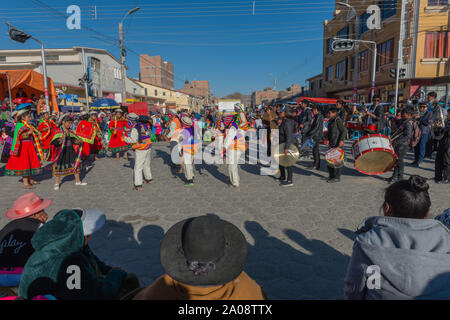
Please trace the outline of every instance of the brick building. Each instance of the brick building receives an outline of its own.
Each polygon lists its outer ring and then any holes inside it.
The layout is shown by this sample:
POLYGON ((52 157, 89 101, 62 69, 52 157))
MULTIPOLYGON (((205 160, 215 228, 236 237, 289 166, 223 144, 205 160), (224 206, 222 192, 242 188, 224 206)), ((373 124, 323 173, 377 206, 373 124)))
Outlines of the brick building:
POLYGON ((179 91, 193 96, 200 97, 201 97, 205 99, 207 104, 209 103, 210 99, 210 85, 208 80, 199 80, 197 81, 185 81, 184 87, 180 89, 179 90, 179 91))
POLYGON ((174 89, 174 80, 173 65, 170 61, 166 61, 160 56, 150 56, 146 54, 140 54, 140 80, 144 82, 156 85, 161 87, 170 89, 174 89))
POLYGON ((277 100, 284 100, 297 95, 302 92, 301 86, 298 84, 293 84, 285 90, 281 91, 274 90, 271 88, 265 88, 264 91, 256 91, 252 93, 251 104, 252 102, 252 107, 258 106, 258 105, 271 103, 277 100))

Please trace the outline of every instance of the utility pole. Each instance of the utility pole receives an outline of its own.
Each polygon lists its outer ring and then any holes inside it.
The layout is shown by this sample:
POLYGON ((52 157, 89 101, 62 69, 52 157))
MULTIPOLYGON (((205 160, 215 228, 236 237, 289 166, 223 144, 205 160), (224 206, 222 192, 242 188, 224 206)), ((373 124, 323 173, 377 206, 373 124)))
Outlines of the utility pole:
POLYGON ((119 24, 119 43, 120 49, 121 65, 122 95, 121 93, 122 99, 122 103, 126 103, 126 76, 125 61, 125 57, 126 53, 124 48, 123 33, 123 22, 127 16, 132 14, 139 10, 141 8, 137 7, 128 12, 123 18, 119 24))
POLYGON ((83 68, 83 76, 85 80, 84 82, 85 92, 86 101, 87 111, 88 112, 90 111, 89 100, 89 94, 88 83, 87 70, 87 66, 86 61, 85 52, 84 48, 82 48, 82 52, 83 68))
POLYGON ((396 74, 395 96, 394 107, 394 115, 396 114, 398 106, 399 84, 400 68, 402 63, 403 57, 403 45, 404 23, 404 15, 406 11, 404 9, 406 2, 405 0, 401 0, 400 23, 400 29, 398 45, 397 59, 396 74))

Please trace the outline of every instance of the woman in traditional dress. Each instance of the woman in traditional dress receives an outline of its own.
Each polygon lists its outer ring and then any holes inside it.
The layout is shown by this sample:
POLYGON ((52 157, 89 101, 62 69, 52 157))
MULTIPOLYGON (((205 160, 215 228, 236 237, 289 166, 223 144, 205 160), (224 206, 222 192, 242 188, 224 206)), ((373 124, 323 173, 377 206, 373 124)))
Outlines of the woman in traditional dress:
POLYGON ((23 187, 26 189, 33 189, 35 184, 40 184, 30 177, 40 172, 44 162, 44 156, 41 144, 39 131, 33 126, 30 123, 32 119, 30 110, 22 109, 17 112, 17 123, 15 127, 10 157, 5 168, 6 175, 23 176, 23 187))
POLYGON ((89 120, 93 125, 95 132, 95 139, 93 145, 91 145, 91 152, 94 156, 94 161, 98 160, 97 155, 103 152, 103 144, 102 131, 99 125, 97 117, 97 112, 92 110, 89 114, 90 116, 89 120))
POLYGON ((38 130, 40 131, 42 138, 41 138, 43 153, 44 151, 44 156, 46 160, 49 158, 50 152, 50 144, 52 140, 55 133, 54 127, 49 119, 49 114, 48 109, 44 109, 42 113, 42 118, 39 123, 38 126, 38 130))
POLYGON ((125 129, 127 126, 127 121, 123 117, 123 111, 120 109, 116 109, 114 118, 110 122, 108 127, 109 137, 109 151, 116 154, 116 160, 119 160, 120 156, 120 152, 124 151, 124 159, 128 160, 127 156, 127 152, 129 149, 129 145, 122 139, 125 133, 125 129))
POLYGON ((58 149, 58 153, 53 166, 53 176, 55 176, 55 181, 54 190, 59 190, 60 184, 60 178, 69 175, 74 175, 76 181, 75 186, 84 186, 88 184, 81 181, 79 176, 80 170, 80 165, 83 146, 82 147, 83 141, 76 135, 70 129, 73 123, 73 119, 71 115, 67 114, 62 116, 59 122, 60 126, 60 130, 54 135, 52 142, 58 149), (79 145, 78 151, 75 151, 74 145, 79 145))
POLYGON ((2 129, 2 136, 0 137, 0 141, 3 145, 4 143, 3 150, 1 156, 0 162, 3 163, 7 163, 11 153, 11 149, 14 135, 15 127, 17 119, 16 118, 17 111, 13 111, 11 115, 11 119, 10 119, 5 123, 3 128, 2 129))

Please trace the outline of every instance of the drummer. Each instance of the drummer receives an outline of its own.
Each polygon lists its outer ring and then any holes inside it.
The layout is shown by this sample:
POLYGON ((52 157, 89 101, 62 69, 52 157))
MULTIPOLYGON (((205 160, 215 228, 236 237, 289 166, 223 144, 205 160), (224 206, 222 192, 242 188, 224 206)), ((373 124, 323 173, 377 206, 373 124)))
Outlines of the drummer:
MULTIPOLYGON (((279 144, 285 143, 285 147, 284 154, 289 156, 289 147, 294 144, 294 118, 295 114, 291 107, 288 106, 282 109, 281 116, 282 122, 279 128, 279 144)), ((289 187, 293 186, 293 170, 292 166, 286 167, 280 165, 280 170, 281 174, 279 178, 280 186, 285 187, 289 187)))
POLYGON ((365 124, 367 126, 371 125, 375 125, 377 130, 367 129, 366 130, 367 133, 382 133, 383 130, 385 126, 385 117, 384 108, 380 103, 380 99, 379 95, 374 95, 373 98, 373 104, 369 107, 365 113, 366 117, 365 124))
MULTIPOLYGON (((336 148, 342 148, 344 145, 344 140, 347 134, 347 131, 342 119, 337 116, 338 111, 337 108, 331 108, 328 112, 328 130, 327 135, 328 137, 326 143, 329 149, 336 148)), ((330 183, 340 182, 341 168, 336 168, 328 166, 329 177, 326 181, 330 183)))

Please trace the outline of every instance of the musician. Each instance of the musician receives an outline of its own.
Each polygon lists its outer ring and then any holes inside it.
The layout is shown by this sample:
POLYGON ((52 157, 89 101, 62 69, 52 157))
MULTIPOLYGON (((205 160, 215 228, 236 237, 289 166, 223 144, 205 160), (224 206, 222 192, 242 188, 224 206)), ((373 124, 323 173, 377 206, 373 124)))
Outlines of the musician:
POLYGON ((181 119, 181 124, 183 129, 180 133, 178 137, 178 147, 182 152, 182 164, 183 170, 186 180, 185 187, 190 187, 194 186, 194 167, 193 165, 195 153, 200 149, 200 145, 198 136, 193 127, 193 122, 190 117, 186 113, 181 119))
POLYGON ((435 162, 435 182, 441 184, 450 184, 450 112, 448 112, 445 122, 443 137, 439 142, 439 145, 435 162))
POLYGON ((385 125, 385 116, 384 109, 382 105, 380 105, 380 100, 381 102, 379 95, 374 95, 373 98, 373 104, 369 107, 365 113, 366 117, 366 125, 368 125, 372 124, 377 126, 376 133, 382 133, 383 130, 385 125))
POLYGON ((388 183, 393 183, 400 180, 403 180, 404 168, 404 158, 406 154, 410 148, 410 143, 413 137, 414 132, 412 115, 413 111, 409 108, 406 108, 401 111, 402 121, 398 129, 393 133, 391 141, 393 147, 398 157, 398 161, 396 166, 392 177, 388 179, 388 183))
MULTIPOLYGON (((284 154, 289 156, 289 149, 294 143, 294 114, 292 109, 289 106, 284 108, 284 109, 281 113, 282 122, 279 129, 279 144, 285 143, 285 147, 284 154)), ((279 179, 281 187, 288 187, 293 186, 293 170, 292 166, 286 167, 280 165, 280 170, 281 174, 279 179)))
POLYGON ((419 127, 421 131, 421 135, 419 143, 415 148, 415 161, 411 165, 416 167, 420 166, 428 152, 427 151, 427 146, 430 140, 430 127, 432 115, 432 111, 429 111, 426 104, 420 104, 419 107, 419 120, 418 118, 419 127))
MULTIPOLYGON (((338 112, 337 108, 331 108, 328 112, 328 124, 327 141, 326 143, 329 149, 336 148, 342 148, 344 145, 344 141, 347 134, 347 131, 342 119, 336 116, 338 112)), ((326 182, 331 183, 340 182, 341 172, 341 168, 335 168, 327 165, 329 176, 326 182)))
POLYGON ((308 169, 313 169, 320 170, 320 159, 319 144, 322 139, 323 129, 324 118, 319 109, 319 105, 313 105, 312 110, 314 117, 312 121, 311 127, 309 131, 305 133, 305 140, 311 139, 315 142, 314 146, 312 150, 313 154, 313 165, 308 169))
POLYGON ((309 103, 307 100, 303 100, 301 104, 301 109, 302 109, 301 113, 299 117, 299 126, 301 130, 302 138, 302 144, 306 141, 305 136, 304 138, 305 133, 309 131, 311 127, 311 122, 313 117, 312 114, 311 108, 309 107, 309 103))

